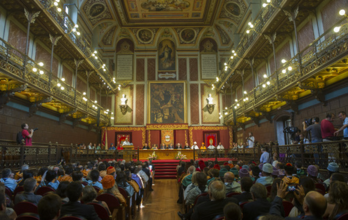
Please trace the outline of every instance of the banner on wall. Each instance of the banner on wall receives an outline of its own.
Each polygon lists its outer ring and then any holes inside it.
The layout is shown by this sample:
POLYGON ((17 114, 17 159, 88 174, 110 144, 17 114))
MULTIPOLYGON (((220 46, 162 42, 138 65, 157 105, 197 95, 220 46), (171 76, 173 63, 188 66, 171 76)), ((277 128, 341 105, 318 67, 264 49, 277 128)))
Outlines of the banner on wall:
POLYGON ((217 143, 218 133, 214 132, 215 133, 204 133, 204 138, 206 147, 209 147, 207 146, 211 145, 217 146, 217 143))
POLYGON ((173 144, 174 146, 174 131, 172 130, 161 130, 161 143, 166 145, 173 144))
POLYGON ((105 127, 102 131, 102 146, 104 146, 104 149, 108 150, 108 146, 107 135, 107 128, 105 127))
POLYGON ((126 141, 132 143, 132 133, 130 132, 126 132, 122 133, 116 133, 117 144, 116 146, 120 145, 119 144, 123 145, 123 142, 126 141))

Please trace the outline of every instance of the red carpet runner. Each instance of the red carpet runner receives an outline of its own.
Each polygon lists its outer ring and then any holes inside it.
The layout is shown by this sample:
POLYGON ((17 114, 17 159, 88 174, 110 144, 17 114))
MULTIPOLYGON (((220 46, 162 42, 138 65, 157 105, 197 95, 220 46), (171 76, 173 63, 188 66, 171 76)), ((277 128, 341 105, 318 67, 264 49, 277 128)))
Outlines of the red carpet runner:
POLYGON ((179 164, 179 161, 177 160, 153 160, 152 162, 155 167, 155 179, 176 179, 177 172, 176 168, 179 164))

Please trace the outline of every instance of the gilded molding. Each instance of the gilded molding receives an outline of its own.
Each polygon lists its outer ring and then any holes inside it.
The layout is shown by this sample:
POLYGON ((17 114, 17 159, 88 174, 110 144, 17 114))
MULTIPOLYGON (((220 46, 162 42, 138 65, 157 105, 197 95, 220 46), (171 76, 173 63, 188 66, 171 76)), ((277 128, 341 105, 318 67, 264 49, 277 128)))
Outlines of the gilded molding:
POLYGON ((188 126, 188 124, 167 124, 163 125, 157 124, 151 124, 146 126, 146 130, 165 130, 169 129, 176 130, 185 130, 189 129, 188 126))

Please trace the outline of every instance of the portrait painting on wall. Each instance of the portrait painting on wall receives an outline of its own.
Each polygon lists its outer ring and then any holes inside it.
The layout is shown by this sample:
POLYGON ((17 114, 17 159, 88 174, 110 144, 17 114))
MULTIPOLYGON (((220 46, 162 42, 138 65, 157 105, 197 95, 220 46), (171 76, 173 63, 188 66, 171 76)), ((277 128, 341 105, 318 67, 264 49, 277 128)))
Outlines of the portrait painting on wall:
POLYGON ((226 11, 232 15, 237 17, 240 16, 241 12, 240 8, 236 3, 230 2, 225 5, 226 11))
POLYGON ((158 70, 161 71, 175 71, 176 67, 176 51, 174 42, 167 40, 167 39, 160 42, 158 48, 158 70))
POLYGON ((155 82, 149 82, 148 109, 148 123, 153 124, 159 124, 182 123, 186 123, 187 119, 186 110, 186 83, 183 81, 177 81, 173 82, 169 81, 164 82, 159 81, 155 82))
POLYGON ((211 38, 207 38, 203 39, 200 43, 200 52, 203 53, 217 53, 217 45, 216 41, 211 38))

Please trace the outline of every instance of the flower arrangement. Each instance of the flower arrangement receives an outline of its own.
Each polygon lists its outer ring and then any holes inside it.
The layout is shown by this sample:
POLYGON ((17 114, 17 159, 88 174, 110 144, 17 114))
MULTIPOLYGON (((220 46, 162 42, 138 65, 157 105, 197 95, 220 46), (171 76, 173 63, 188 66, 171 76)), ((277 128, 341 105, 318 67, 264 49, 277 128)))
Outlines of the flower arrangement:
POLYGON ((187 156, 181 153, 181 151, 179 151, 177 155, 175 157, 176 160, 182 160, 187 159, 187 156))
POLYGON ((155 150, 153 153, 149 155, 148 159, 151 160, 149 159, 153 160, 157 160, 158 156, 157 154, 156 156, 155 150))

